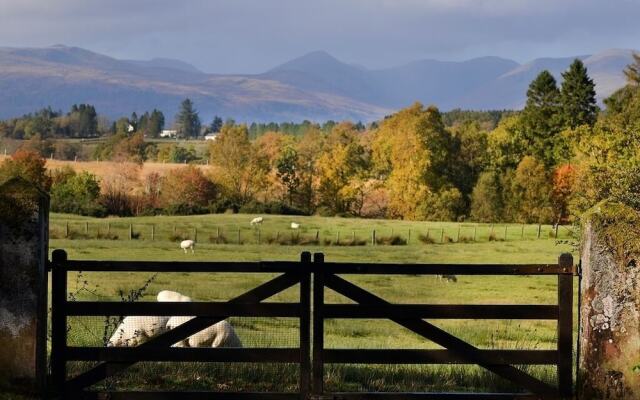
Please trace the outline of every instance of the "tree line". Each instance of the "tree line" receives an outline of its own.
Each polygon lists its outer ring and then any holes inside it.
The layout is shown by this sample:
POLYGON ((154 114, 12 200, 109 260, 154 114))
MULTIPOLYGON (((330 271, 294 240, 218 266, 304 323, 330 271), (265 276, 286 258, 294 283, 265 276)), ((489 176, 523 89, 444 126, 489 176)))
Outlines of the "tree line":
MULTIPOLYGON (((560 86, 549 71, 542 71, 529 85, 525 108, 518 112, 462 112, 442 113, 435 107, 417 103, 368 126, 347 122, 320 125, 308 122, 298 134, 287 134, 280 128, 264 132, 252 140, 251 126, 220 120, 219 134, 202 155, 177 146, 161 151, 144 141, 142 133, 114 135, 103 145, 104 158, 141 161, 172 155, 208 164, 208 169, 192 165, 172 170, 164 175, 154 174, 133 178, 127 184, 68 170, 49 172, 53 210, 99 215, 115 214, 124 215, 167 213, 224 212, 290 213, 429 220, 470 220, 488 222, 564 223, 603 199, 615 199, 640 209, 638 195, 640 180, 638 129, 640 125, 640 93, 638 71, 640 60, 636 55, 634 63, 625 69, 629 84, 605 100, 605 110, 600 110, 596 103, 594 83, 581 60, 575 60, 563 74, 560 86), (86 199, 70 205, 57 198, 86 199)), ((8 169, 17 161, 9 160, 0 167, 0 176, 8 169)))

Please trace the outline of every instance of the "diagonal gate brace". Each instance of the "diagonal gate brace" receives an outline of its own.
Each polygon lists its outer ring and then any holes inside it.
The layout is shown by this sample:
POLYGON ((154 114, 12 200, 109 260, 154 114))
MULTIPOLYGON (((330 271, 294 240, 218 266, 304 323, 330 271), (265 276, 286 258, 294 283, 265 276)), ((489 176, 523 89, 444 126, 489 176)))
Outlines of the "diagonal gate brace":
MULTIPOLYGON (((212 325, 225 319, 227 317, 195 317, 179 326, 152 339, 136 347, 142 352, 153 348, 170 346, 212 325)), ((260 302, 300 282, 301 276, 296 273, 285 273, 251 290, 228 301, 231 304, 260 302)), ((113 362, 104 362, 66 382, 66 391, 76 391, 90 386, 135 364, 134 362, 119 363, 113 362)))
MULTIPOLYGON (((551 397, 557 397, 557 390, 553 387, 510 365, 497 365, 490 359, 481 353, 478 348, 422 319, 410 319, 388 318, 392 321, 412 331, 462 357, 472 363, 477 364, 490 371, 518 385, 535 394, 551 397)), ((369 292, 334 274, 326 274, 325 279, 325 286, 352 300, 364 305, 389 305, 387 301, 369 292)))

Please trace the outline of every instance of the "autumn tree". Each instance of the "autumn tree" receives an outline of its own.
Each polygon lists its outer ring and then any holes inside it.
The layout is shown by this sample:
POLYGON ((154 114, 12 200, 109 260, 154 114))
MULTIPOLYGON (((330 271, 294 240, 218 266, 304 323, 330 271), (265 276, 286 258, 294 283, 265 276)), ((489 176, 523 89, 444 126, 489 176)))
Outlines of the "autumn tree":
POLYGON ((543 163, 531 156, 527 156, 522 159, 515 172, 513 179, 511 190, 511 198, 513 208, 516 210, 516 217, 517 221, 525 223, 547 223, 553 221, 553 210, 551 206, 551 199, 552 189, 551 184, 543 163))
POLYGON ((47 172, 44 159, 36 152, 25 150, 19 150, 0 164, 0 184, 1 184, 13 178, 18 177, 23 179, 33 184, 44 191, 49 191, 51 184, 51 179, 47 172))
POLYGON ((254 198, 255 194, 267 185, 265 177, 269 170, 268 160, 250 143, 248 136, 248 130, 246 125, 237 125, 225 124, 216 140, 211 143, 209 149, 211 164, 218 168, 217 179, 222 185, 229 200, 238 208, 254 198))
POLYGON ((84 215, 97 216, 103 216, 106 212, 105 208, 99 203, 100 189, 99 181, 95 175, 85 171, 77 173, 67 166, 67 169, 55 172, 51 189, 51 211, 84 215))
POLYGON ((624 73, 626 77, 629 84, 637 86, 640 85, 640 54, 635 52, 632 54, 633 58, 633 62, 624 69, 624 73))
POLYGON ((496 222, 502 220, 504 207, 502 194, 504 190, 501 183, 499 172, 495 171, 488 171, 481 173, 471 195, 471 210, 470 215, 472 220, 480 222, 496 222))
POLYGON ((575 168, 570 164, 566 164, 558 167, 554 170, 553 175, 552 203, 554 214, 554 222, 561 223, 566 223, 569 218, 569 201, 574 189, 576 174, 575 168))
POLYGON ((325 151, 319 158, 317 162, 317 167, 319 178, 319 182, 317 190, 320 204, 325 207, 333 214, 350 213, 355 194, 351 185, 353 179, 358 179, 365 169, 364 148, 358 143, 357 136, 358 132, 351 123, 342 123, 335 126, 327 139, 325 151))
POLYGON ((293 207, 293 198, 301 182, 301 179, 298 172, 299 168, 299 158, 297 152, 291 147, 287 147, 282 152, 277 161, 277 176, 280 181, 286 188, 288 197, 289 205, 293 207))
POLYGON ((161 200, 166 209, 169 213, 180 214, 189 214, 202 211, 211 203, 216 199, 216 187, 202 172, 199 168, 191 165, 183 167, 176 168, 169 171, 165 176, 161 186, 161 200))

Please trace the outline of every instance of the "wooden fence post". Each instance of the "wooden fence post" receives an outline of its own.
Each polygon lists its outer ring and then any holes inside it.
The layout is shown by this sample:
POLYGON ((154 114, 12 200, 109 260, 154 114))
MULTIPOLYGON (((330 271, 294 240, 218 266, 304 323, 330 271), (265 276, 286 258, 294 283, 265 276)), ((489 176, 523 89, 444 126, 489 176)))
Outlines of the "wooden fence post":
POLYGON ((507 241, 507 233, 508 225, 505 225, 504 234, 504 240, 507 241))
POLYGON ((339 244, 340 242, 340 233, 339 229, 336 233, 336 244, 339 244))
POLYGON ((540 239, 541 235, 541 224, 538 225, 537 235, 537 239, 540 239))
POLYGON ((88 222, 85 222, 85 234, 89 235, 88 234, 88 222))
POLYGON ((458 225, 457 236, 456 242, 459 242, 460 240, 461 227, 462 226, 458 225))
POLYGON ((374 247, 376 244, 376 233, 375 229, 373 230, 372 231, 372 238, 371 243, 374 247))
MULTIPOLYGON (((572 397, 573 387, 573 356, 572 358, 573 345, 573 275, 565 273, 558 275, 558 314, 557 334, 559 359, 558 364, 558 385, 561 397, 569 399, 572 397)), ((558 265, 567 272, 573 270, 573 256, 569 253, 563 253, 558 260, 558 265)))
POLYGON ((315 239, 318 244, 320 239, 319 232, 319 228, 318 230, 317 228, 316 233, 315 239))
POLYGON ((444 242, 444 228, 441 228, 441 236, 440 243, 443 244, 444 242))
POLYGON ((109 221, 107 224, 107 236, 110 236, 111 227, 111 223, 109 221))
POLYGON ((216 228, 216 244, 219 244, 220 233, 220 229, 218 225, 216 228))
POLYGON ((473 241, 476 242, 477 240, 477 225, 475 226, 474 227, 473 241))
POLYGON ((524 239, 524 234, 525 224, 522 224, 521 233, 521 239, 524 239))
POLYGON ((69 224, 67 220, 65 223, 65 237, 66 239, 69 235, 69 224))
POLYGON ((129 240, 132 240, 133 234, 132 228, 132 224, 130 222, 129 227, 129 240))
POLYGON ((197 227, 194 227, 194 242, 198 242, 197 235, 198 237, 198 234, 197 227))
POLYGON ((151 227, 151 241, 154 241, 155 239, 155 224, 152 224, 151 227))
POLYGON ((556 224, 555 229, 555 237, 557 240, 558 236, 559 224, 556 224))
POLYGON ((410 230, 409 228, 408 233, 407 245, 409 245, 411 241, 411 228, 410 230))
POLYGON ((356 230, 352 231, 352 243, 355 244, 356 239, 355 235, 355 231, 356 230))
POLYGON ((237 241, 240 246, 241 243, 241 233, 240 228, 238 228, 237 237, 237 241))

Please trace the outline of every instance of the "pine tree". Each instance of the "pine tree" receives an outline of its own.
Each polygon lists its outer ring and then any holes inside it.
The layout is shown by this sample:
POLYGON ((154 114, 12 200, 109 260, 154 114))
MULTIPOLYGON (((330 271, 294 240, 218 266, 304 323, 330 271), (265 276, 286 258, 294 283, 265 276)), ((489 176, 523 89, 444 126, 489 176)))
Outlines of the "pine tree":
POLYGON ((549 167, 555 164, 555 145, 563 126, 560 97, 560 93, 555 79, 549 71, 545 70, 540 73, 531 83, 527 92, 527 102, 522 114, 522 122, 523 126, 522 133, 527 147, 527 153, 544 162, 545 166, 549 167))
POLYGON ((629 84, 636 85, 640 85, 640 53, 633 53, 633 63, 628 65, 625 69, 624 72, 625 75, 629 84))
POLYGON ((187 98, 181 104, 180 112, 176 115, 177 135, 184 138, 196 138, 200 133, 201 122, 198 113, 195 109, 191 100, 187 98))
POLYGON ((567 127, 574 128, 581 125, 593 125, 597 117, 597 113, 595 85, 592 79, 587 75, 587 70, 582 61, 575 59, 566 72, 562 73, 563 81, 560 94, 563 117, 567 127))

